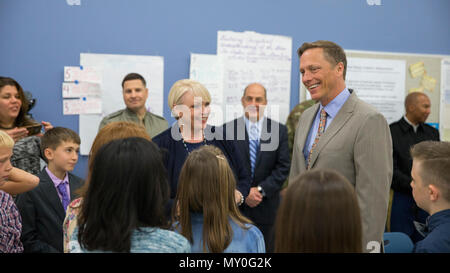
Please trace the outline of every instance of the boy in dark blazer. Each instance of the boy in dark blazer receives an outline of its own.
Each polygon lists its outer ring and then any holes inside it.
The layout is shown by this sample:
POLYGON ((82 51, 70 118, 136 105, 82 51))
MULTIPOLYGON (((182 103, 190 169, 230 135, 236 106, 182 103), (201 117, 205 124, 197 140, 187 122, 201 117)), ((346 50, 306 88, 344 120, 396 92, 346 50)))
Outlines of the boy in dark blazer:
POLYGON ((39 174, 40 182, 39 186, 32 190, 18 196, 17 205, 22 217, 23 225, 21 238, 24 248, 24 252, 42 253, 57 252, 63 252, 63 232, 62 227, 67 206, 73 199, 77 198, 75 192, 83 183, 82 179, 70 173, 74 168, 78 160, 78 156, 80 141, 79 135, 70 129, 60 127, 56 127, 47 131, 41 140, 41 150, 48 164, 39 174))

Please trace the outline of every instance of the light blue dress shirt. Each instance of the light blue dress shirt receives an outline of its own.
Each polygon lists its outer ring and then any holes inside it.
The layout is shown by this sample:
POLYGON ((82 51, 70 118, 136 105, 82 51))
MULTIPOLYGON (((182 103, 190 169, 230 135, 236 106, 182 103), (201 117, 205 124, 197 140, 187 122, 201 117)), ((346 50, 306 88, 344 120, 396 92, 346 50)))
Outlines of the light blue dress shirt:
POLYGON ((317 134, 318 128, 320 121, 320 113, 323 107, 327 114, 327 118, 325 126, 325 132, 328 127, 331 123, 339 111, 350 96, 350 91, 346 88, 329 103, 325 107, 320 104, 319 110, 318 110, 310 130, 303 150, 303 154, 306 162, 308 161, 308 156, 313 144, 317 134))
POLYGON ((253 140, 250 132, 251 132, 250 127, 251 129, 251 126, 256 124, 256 125, 258 129, 258 135, 259 133, 257 140, 259 140, 261 135, 264 119, 265 117, 260 118, 257 122, 252 122, 245 116, 244 115, 244 119, 247 132, 250 140, 253 140))

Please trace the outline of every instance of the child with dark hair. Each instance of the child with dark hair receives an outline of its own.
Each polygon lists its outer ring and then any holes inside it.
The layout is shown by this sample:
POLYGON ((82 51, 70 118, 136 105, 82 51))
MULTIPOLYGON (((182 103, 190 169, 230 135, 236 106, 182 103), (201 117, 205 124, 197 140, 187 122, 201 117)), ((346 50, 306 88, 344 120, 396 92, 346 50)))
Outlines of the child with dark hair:
POLYGON ((333 170, 313 170, 296 177, 292 180, 278 210, 275 228, 275 252, 288 253, 358 253, 362 252, 363 243, 362 238, 362 225, 358 201, 353 187, 345 177, 333 170))
POLYGON ((182 236, 166 229, 167 225, 164 209, 169 197, 169 189, 166 171, 162 163, 162 158, 158 147, 149 140, 139 137, 133 137, 111 141, 100 148, 94 158, 91 172, 89 176, 88 188, 85 193, 78 218, 78 223, 69 242, 69 252, 190 252, 189 242, 182 236))
POLYGON ((80 138, 75 132, 70 129, 61 127, 56 127, 47 131, 41 139, 41 147, 42 153, 49 165, 42 170, 38 176, 40 180, 39 186, 28 192, 19 195, 16 202, 23 220, 23 229, 21 238, 25 252, 36 252, 40 253, 57 252, 63 252, 63 232, 62 227, 67 207, 71 200, 76 198, 75 192, 83 183, 82 179, 70 173, 74 168, 78 160, 78 155, 80 142, 80 138))

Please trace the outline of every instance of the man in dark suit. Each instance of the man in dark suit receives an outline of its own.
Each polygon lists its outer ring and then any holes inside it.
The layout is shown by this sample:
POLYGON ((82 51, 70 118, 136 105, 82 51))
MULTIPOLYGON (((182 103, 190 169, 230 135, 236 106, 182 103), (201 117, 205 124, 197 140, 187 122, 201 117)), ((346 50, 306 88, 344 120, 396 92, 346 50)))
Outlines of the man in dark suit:
POLYGON ((290 163, 288 144, 287 127, 271 119, 264 117, 264 109, 267 104, 266 90, 260 83, 252 83, 245 88, 241 102, 244 109, 245 115, 226 124, 225 129, 227 138, 233 137, 236 141, 243 158, 245 159, 243 163, 251 175, 251 186, 249 195, 245 198, 245 203, 242 208, 243 214, 250 218, 262 232, 264 236, 266 245, 266 249, 269 253, 273 247, 273 227, 279 203, 279 192, 289 173, 290 163))
POLYGON ((41 149, 49 165, 39 173, 40 184, 31 191, 19 195, 16 202, 22 218, 22 231, 21 238, 24 248, 24 252, 41 253, 48 253, 63 252, 63 223, 67 206, 72 200, 76 198, 76 190, 82 186, 83 182, 80 178, 70 173, 77 162, 80 142, 79 136, 73 131, 69 129, 60 127, 55 127, 45 133, 41 141, 41 149))
POLYGON ((424 123, 430 114, 431 103, 427 95, 421 92, 412 92, 405 99, 405 108, 406 114, 398 121, 391 124, 390 127, 393 145, 393 156, 394 172, 391 187, 393 191, 393 196, 390 221, 390 232, 402 232, 410 236, 414 243, 424 238, 417 231, 414 225, 414 221, 425 224, 428 213, 418 207, 412 196, 411 179, 412 159, 410 155, 410 148, 417 143, 427 140, 439 141, 439 131, 436 129, 424 123))

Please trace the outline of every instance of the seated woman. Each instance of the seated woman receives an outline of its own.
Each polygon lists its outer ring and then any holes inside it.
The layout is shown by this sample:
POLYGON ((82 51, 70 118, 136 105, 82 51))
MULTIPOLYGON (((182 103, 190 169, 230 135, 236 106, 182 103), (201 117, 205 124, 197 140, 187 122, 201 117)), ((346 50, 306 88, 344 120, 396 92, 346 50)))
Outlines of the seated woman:
POLYGON ((111 141, 99 149, 94 159, 92 170, 89 176, 89 185, 83 199, 78 217, 78 225, 75 229, 69 243, 70 252, 190 252, 189 242, 182 236, 171 231, 164 229, 166 225, 164 210, 168 197, 169 191, 166 172, 162 164, 162 158, 158 148, 154 143, 142 138, 133 137, 111 141))
POLYGON ((69 205, 66 213, 66 217, 63 224, 64 244, 64 252, 69 252, 69 241, 73 234, 73 231, 77 225, 77 218, 83 197, 88 189, 90 172, 92 172, 94 159, 100 147, 113 140, 134 137, 140 137, 148 140, 152 140, 144 127, 130 122, 112 122, 103 127, 97 134, 91 147, 89 155, 88 170, 88 178, 84 184, 79 190, 80 197, 72 201, 69 205))
POLYGON ((10 160, 14 143, 13 139, 5 132, 0 130, 0 253, 12 253, 23 252, 23 246, 20 240, 22 229, 22 220, 18 209, 9 193, 7 192, 8 184, 22 184, 29 185, 30 189, 37 186, 39 182, 39 178, 24 171, 16 168, 11 165, 10 160))
POLYGON ((175 230, 191 241, 192 252, 229 253, 233 252, 244 253, 265 253, 264 238, 260 230, 241 214, 235 203, 234 194, 236 185, 234 176, 224 155, 217 147, 206 145, 191 152, 185 162, 181 171, 176 199, 176 205, 173 210, 174 226, 175 230))
POLYGON ((42 136, 41 129, 29 127, 31 126, 43 126, 46 131, 54 127, 48 122, 42 121, 40 124, 27 116, 28 106, 28 102, 25 97, 23 89, 18 82, 11 78, 5 77, 0 77, 0 130, 4 131, 13 138, 16 143, 13 150, 13 154, 11 161, 14 166, 33 174, 38 174, 41 169, 41 162, 40 143, 40 136, 42 136))
POLYGON ((210 111, 210 104, 211 98, 207 89, 200 83, 192 80, 184 79, 176 82, 172 87, 169 93, 168 102, 170 108, 177 121, 172 127, 153 138, 153 141, 160 147, 163 152, 166 151, 164 163, 168 173, 171 190, 170 197, 171 199, 175 198, 177 190, 178 180, 181 168, 187 157, 194 150, 204 145, 213 145, 219 148, 224 154, 235 176, 237 183, 235 194, 236 201, 240 206, 248 194, 250 189, 250 175, 240 162, 242 162, 241 155, 233 141, 226 140, 223 131, 218 127, 206 125, 210 111))
POLYGON ((354 188, 346 178, 335 171, 329 170, 308 171, 289 182, 289 186, 279 208, 275 225, 275 252, 290 253, 362 253, 362 226, 359 207, 354 188))

